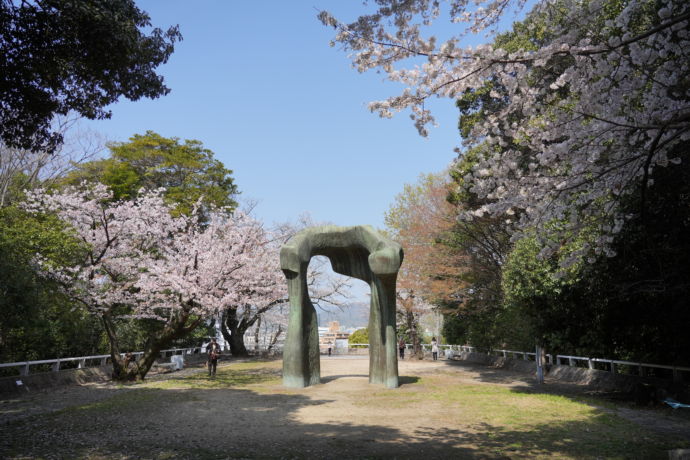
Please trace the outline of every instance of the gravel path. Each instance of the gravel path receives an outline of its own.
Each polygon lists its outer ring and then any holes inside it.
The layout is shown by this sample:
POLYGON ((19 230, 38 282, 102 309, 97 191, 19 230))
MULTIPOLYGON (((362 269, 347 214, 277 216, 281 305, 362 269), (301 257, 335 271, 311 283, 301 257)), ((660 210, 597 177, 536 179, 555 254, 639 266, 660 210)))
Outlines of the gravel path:
MULTIPOLYGON (((526 393, 550 393, 562 395, 584 395, 586 387, 550 382, 539 387, 525 374, 460 362, 411 360, 400 362, 401 387, 395 391, 368 384, 368 358, 321 357, 322 384, 302 389, 286 389, 279 383, 281 361, 267 362, 258 375, 248 375, 260 384, 215 387, 216 381, 195 378, 195 387, 185 386, 185 378, 205 371, 201 365, 173 373, 152 376, 144 385, 122 385, 99 383, 67 387, 0 400, 0 458, 83 458, 87 459, 184 458, 214 459, 227 458, 359 458, 363 457, 434 458, 507 458, 483 453, 467 446, 487 445, 485 427, 471 425, 471 416, 463 426, 446 423, 452 416, 443 401, 423 398, 425 377, 446 378, 454 385, 464 384, 502 386, 526 393), (392 395, 391 404, 380 404, 387 395, 392 395)), ((663 433, 683 436, 690 440, 690 421, 672 417, 659 410, 641 410, 622 407, 606 407, 602 409, 663 433)), ((219 371, 231 371, 222 375, 240 375, 241 362, 232 361, 219 364, 219 371)))

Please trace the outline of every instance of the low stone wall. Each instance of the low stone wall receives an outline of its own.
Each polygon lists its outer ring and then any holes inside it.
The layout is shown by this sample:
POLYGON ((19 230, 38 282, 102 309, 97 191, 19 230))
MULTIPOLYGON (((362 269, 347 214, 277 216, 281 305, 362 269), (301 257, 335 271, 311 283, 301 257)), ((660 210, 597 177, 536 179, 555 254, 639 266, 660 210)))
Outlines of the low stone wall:
MULTIPOLYGON (((586 385, 596 390, 628 393, 637 398, 640 392, 647 392, 651 394, 641 395, 643 399, 663 399, 663 395, 668 394, 683 398, 688 398, 688 385, 651 377, 643 377, 631 375, 617 374, 601 370, 558 365, 545 365, 545 377, 556 381, 586 385)), ((482 364, 490 367, 507 369, 531 374, 536 376, 536 365, 534 361, 530 361, 489 355, 484 353, 468 352, 460 352, 451 359, 482 364)))
POLYGON ((54 372, 47 372, 32 374, 25 376, 17 376, 0 378, 0 394, 15 393, 24 393, 28 391, 40 390, 51 387, 73 384, 82 384, 92 382, 104 382, 111 379, 112 370, 112 366, 107 365, 100 367, 93 367, 78 369, 67 369, 54 372), (21 385, 16 384, 19 381, 21 385))
MULTIPOLYGON (((97 367, 91 367, 79 369, 65 369, 55 372, 44 372, 32 374, 25 376, 0 377, 0 394, 24 393, 34 391, 38 391, 53 387, 65 385, 82 384, 96 382, 106 382, 111 380, 112 370, 112 365, 97 367), (18 385, 17 381, 21 381, 22 385, 18 385)), ((190 355, 184 355, 185 367, 205 364, 207 358, 205 354, 194 354, 190 355)), ((168 368, 161 368, 157 369, 155 363, 149 373, 150 376, 157 373, 172 371, 168 368)), ((160 359, 160 362, 170 362, 170 358, 160 359)))
POLYGON ((639 376, 615 374, 606 371, 600 370, 559 365, 551 366, 547 377, 560 381, 569 382, 592 386, 598 389, 610 391, 620 391, 629 392, 633 390, 634 386, 644 381, 651 381, 651 379, 644 379, 639 376))
POLYGON ((489 367, 509 369, 519 372, 532 373, 536 374, 536 364, 532 361, 521 360, 497 356, 492 356, 484 353, 470 352, 462 352, 454 355, 452 359, 456 360, 465 361, 481 364, 484 364, 489 367))

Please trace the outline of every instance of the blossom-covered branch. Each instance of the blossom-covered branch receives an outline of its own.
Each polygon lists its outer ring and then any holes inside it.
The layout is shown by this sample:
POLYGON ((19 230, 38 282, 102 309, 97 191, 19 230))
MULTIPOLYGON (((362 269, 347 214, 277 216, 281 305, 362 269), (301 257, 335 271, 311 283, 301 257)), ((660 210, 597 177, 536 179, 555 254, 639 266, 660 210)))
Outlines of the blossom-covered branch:
MULTIPOLYGON (((422 27, 441 15, 441 3, 448 3, 451 21, 470 21, 470 30, 479 30, 495 24, 510 2, 500 0, 472 10, 464 0, 398 2, 390 0, 377 0, 378 11, 345 25, 324 11, 319 16, 323 23, 337 28, 335 40, 352 52, 353 65, 360 71, 375 69, 384 71, 389 79, 407 86, 400 95, 369 104, 371 109, 385 118, 408 108, 420 134, 425 135, 434 118, 423 102, 431 96, 453 99, 488 90, 492 105, 464 135, 465 151, 482 145, 485 152, 464 180, 470 190, 484 202, 474 215, 504 215, 519 228, 539 227, 554 221, 566 222, 562 234, 565 239, 576 236, 581 221, 596 225, 601 233, 590 249, 611 254, 609 243, 627 217, 617 205, 623 197, 647 188, 652 170, 688 161, 686 144, 690 139, 690 35, 689 31, 690 5, 682 0, 667 0, 654 5, 640 0, 631 0, 613 5, 602 0, 539 2, 523 23, 527 38, 520 47, 503 48, 501 35, 494 43, 464 48, 458 46, 464 31, 440 44, 434 36, 422 37, 422 27)), ((512 2, 520 8, 523 2, 512 2)))

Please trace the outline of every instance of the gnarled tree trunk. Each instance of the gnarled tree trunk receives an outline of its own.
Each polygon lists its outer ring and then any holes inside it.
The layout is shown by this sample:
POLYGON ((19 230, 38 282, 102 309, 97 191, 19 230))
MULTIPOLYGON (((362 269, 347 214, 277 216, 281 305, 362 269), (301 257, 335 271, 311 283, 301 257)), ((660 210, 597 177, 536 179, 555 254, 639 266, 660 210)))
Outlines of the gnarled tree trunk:
POLYGON ((413 346, 412 356, 419 359, 423 359, 423 353, 418 333, 418 319, 413 311, 409 310, 405 310, 405 318, 407 326, 413 346))
POLYGON ((248 308, 242 316, 238 317, 236 308, 231 307, 224 310, 221 320, 221 331, 225 340, 230 344, 231 352, 233 356, 242 357, 248 356, 248 352, 244 343, 244 336, 246 332, 258 319, 258 315, 252 317, 248 308))
POLYGON ((102 319, 109 340, 113 369, 112 380, 121 381, 130 381, 143 380, 162 350, 167 347, 175 340, 183 337, 197 327, 202 318, 191 318, 187 307, 171 317, 160 332, 155 336, 149 338, 146 343, 144 352, 138 360, 130 354, 121 355, 115 324, 111 316, 107 313, 103 314, 102 319))

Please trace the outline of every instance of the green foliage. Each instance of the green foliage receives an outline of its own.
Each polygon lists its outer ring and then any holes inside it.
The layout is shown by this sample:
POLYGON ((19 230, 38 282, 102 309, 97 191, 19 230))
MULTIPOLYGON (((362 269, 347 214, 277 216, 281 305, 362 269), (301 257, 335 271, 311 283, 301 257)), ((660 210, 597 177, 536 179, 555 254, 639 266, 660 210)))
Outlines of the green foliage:
POLYGON ((348 341, 349 344, 365 344, 369 343, 368 328, 362 328, 364 329, 359 329, 349 336, 348 341))
MULTIPOLYGON (((512 317, 508 324, 526 320, 528 327, 524 328, 553 352, 634 360, 687 366, 690 362, 685 352, 690 344, 685 328, 690 322, 690 313, 686 301, 690 293, 687 275, 690 270, 690 166, 685 164, 674 168, 659 168, 653 173, 654 185, 635 197, 631 197, 625 205, 632 216, 614 242, 615 257, 600 256, 589 263, 579 263, 563 269, 560 262, 583 245, 583 240, 561 248, 556 256, 545 260, 537 257, 542 245, 533 238, 525 238, 517 242, 503 270, 503 286, 505 297, 503 311, 512 317)), ((591 232, 583 231, 582 236, 596 237, 591 232)), ((505 333, 502 340, 510 340, 505 333)))
POLYGON ((450 314, 444 315, 444 319, 442 329, 442 335, 448 344, 467 344, 467 325, 462 316, 457 313, 452 313, 450 314))
POLYGON ((47 257, 47 262, 68 260, 81 250, 80 244, 56 217, 47 215, 33 215, 13 206, 0 209, 0 319, 0 362, 7 362, 54 357, 75 356, 103 352, 106 348, 99 346, 101 330, 99 322, 78 305, 74 304, 61 294, 57 285, 37 277, 33 268, 33 257, 39 251, 47 257))
MULTIPOLYGON (((119 318, 114 321, 117 332, 118 344, 122 352, 144 350, 149 340, 153 337, 159 336, 165 326, 162 321, 150 319, 135 319, 119 318)), ((170 348, 183 348, 200 346, 208 337, 215 336, 215 331, 212 323, 202 321, 197 327, 183 337, 175 340, 167 346, 170 348)), ((99 347, 108 350, 109 344, 106 336, 102 335, 99 347)), ((192 317, 190 323, 197 319, 192 317)), ((125 305, 120 308, 126 308, 125 305)))
POLYGON ((460 207, 474 209, 479 205, 476 195, 471 192, 470 187, 465 178, 472 173, 472 169, 478 162, 481 158, 485 158, 490 153, 484 144, 467 150, 462 155, 449 172, 451 178, 456 185, 449 196, 449 201, 454 204, 460 207))
POLYGON ((173 51, 175 42, 182 39, 178 27, 172 27, 165 31, 151 27, 149 15, 137 8, 133 0, 36 0, 29 2, 2 0, 0 5, 0 65, 0 138, 6 145, 32 150, 53 150, 62 140, 62 136, 51 129, 51 123, 55 115, 64 115, 71 111, 90 119, 110 118, 110 112, 105 108, 123 96, 132 101, 142 97, 155 98, 169 92, 161 76, 155 73, 156 67, 166 62, 173 51))
POLYGON ((65 183, 78 184, 83 181, 104 183, 113 190, 115 199, 131 199, 137 196, 139 189, 154 189, 164 187, 166 200, 177 205, 176 212, 188 214, 199 199, 208 206, 235 208, 237 204, 235 198, 238 192, 230 171, 220 161, 214 158, 214 153, 197 140, 187 140, 183 142, 178 138, 165 138, 152 131, 148 131, 143 135, 133 135, 128 142, 108 144, 111 154, 109 158, 86 163, 81 165, 65 179, 65 183))

